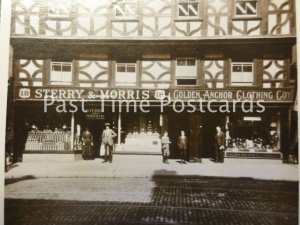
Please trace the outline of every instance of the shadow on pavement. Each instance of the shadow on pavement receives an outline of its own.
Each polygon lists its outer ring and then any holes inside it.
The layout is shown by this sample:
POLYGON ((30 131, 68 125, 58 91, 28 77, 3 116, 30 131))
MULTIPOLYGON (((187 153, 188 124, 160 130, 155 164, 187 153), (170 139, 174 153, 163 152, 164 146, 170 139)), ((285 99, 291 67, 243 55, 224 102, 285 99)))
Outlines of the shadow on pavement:
POLYGON ((13 178, 5 179, 5 186, 8 185, 23 181, 27 180, 31 180, 36 179, 35 177, 31 175, 26 175, 28 176, 24 176, 19 178, 13 178))
POLYGON ((10 164, 6 166, 6 171, 4 172, 8 172, 8 171, 17 167, 19 167, 19 165, 15 164, 10 164))

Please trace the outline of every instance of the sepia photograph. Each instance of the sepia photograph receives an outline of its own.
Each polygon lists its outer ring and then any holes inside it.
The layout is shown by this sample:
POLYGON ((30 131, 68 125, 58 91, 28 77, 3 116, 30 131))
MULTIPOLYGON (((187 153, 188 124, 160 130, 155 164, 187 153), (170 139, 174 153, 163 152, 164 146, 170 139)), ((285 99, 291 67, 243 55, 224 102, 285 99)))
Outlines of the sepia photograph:
POLYGON ((2 0, 0 25, 1 59, 1 112, 0 116, 3 171, 0 195, 2 199, 0 224, 10 225, 194 225, 299 225, 299 178, 298 157, 297 36, 298 0, 2 0))

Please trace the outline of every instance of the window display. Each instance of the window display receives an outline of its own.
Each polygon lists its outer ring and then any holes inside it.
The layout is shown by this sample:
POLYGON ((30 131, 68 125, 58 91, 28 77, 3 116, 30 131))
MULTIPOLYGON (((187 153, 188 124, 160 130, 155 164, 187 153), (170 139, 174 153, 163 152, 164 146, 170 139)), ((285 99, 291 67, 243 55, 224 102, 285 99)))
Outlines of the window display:
POLYGON ((33 129, 33 130, 29 132, 25 146, 25 151, 62 151, 71 150, 70 145, 71 147, 71 133, 72 132, 61 129, 56 129, 53 131, 49 129, 41 130, 33 129))
POLYGON ((243 116, 237 118, 232 117, 228 120, 226 136, 227 146, 228 151, 254 152, 263 152, 268 153, 278 152, 280 148, 279 135, 279 120, 277 115, 274 116, 243 116))

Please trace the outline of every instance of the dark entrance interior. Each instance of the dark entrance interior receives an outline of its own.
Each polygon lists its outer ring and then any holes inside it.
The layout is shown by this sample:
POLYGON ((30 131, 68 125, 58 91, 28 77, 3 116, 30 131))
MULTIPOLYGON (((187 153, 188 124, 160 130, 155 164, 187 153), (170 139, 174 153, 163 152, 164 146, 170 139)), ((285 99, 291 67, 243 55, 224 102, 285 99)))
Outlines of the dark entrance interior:
POLYGON ((205 158, 214 158, 215 154, 214 152, 215 150, 215 141, 216 127, 219 125, 224 133, 225 123, 225 115, 217 114, 209 113, 211 114, 207 114, 203 115, 202 126, 202 133, 203 137, 202 142, 202 157, 205 158))
POLYGON ((185 131, 185 135, 187 136, 188 140, 190 140, 190 136, 189 119, 189 114, 187 113, 173 113, 169 115, 169 119, 168 124, 169 122, 169 130, 168 128, 169 137, 171 142, 170 149, 170 158, 180 158, 180 153, 177 145, 178 137, 180 136, 181 132, 181 131, 185 131))
POLYGON ((102 136, 102 134, 104 127, 104 120, 88 120, 87 122, 87 126, 92 134, 93 136, 93 144, 94 144, 93 148, 95 155, 95 157, 100 157, 100 148, 102 136))
MULTIPOLYGON (((117 121, 116 120, 116 115, 115 115, 107 110, 107 111, 103 112, 105 113, 99 112, 94 113, 98 115, 103 115, 97 119, 91 118, 88 117, 89 113, 78 112, 75 116, 75 128, 78 123, 81 127, 81 135, 87 127, 92 134, 93 136, 93 148, 95 155, 96 158, 100 157, 100 148, 102 141, 102 133, 105 128, 105 123, 108 122, 111 124, 110 128, 114 129, 114 127, 117 121)), ((96 107, 90 106, 86 108, 89 109, 99 109, 96 107)))

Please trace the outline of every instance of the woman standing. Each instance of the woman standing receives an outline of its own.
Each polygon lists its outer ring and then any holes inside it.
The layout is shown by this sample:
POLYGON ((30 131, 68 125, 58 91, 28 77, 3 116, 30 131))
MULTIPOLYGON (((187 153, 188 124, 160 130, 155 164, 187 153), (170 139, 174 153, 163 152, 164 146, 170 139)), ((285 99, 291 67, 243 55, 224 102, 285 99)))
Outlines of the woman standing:
POLYGON ((82 155, 83 159, 88 159, 86 160, 93 159, 94 159, 93 140, 93 135, 90 133, 88 128, 86 128, 82 135, 82 155))

